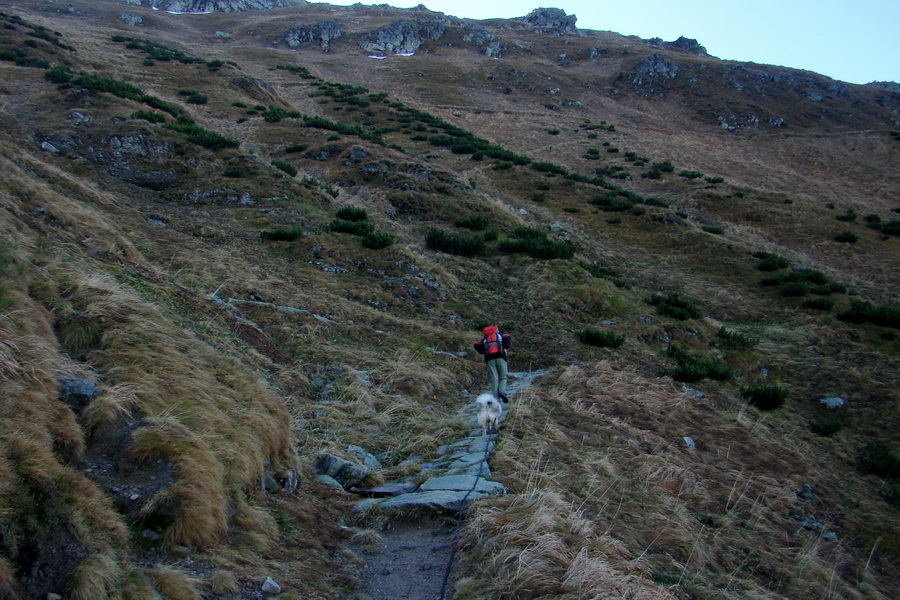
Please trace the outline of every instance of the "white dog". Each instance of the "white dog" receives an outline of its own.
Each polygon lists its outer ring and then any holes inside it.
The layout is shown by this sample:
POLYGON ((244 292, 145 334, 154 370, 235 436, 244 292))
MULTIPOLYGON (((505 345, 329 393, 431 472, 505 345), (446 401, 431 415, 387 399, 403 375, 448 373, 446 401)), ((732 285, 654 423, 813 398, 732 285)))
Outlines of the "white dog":
POLYGON ((478 416, 478 423, 482 430, 482 435, 496 432, 499 427, 499 420, 503 410, 502 405, 491 393, 483 393, 477 397, 475 402, 479 411, 478 416))

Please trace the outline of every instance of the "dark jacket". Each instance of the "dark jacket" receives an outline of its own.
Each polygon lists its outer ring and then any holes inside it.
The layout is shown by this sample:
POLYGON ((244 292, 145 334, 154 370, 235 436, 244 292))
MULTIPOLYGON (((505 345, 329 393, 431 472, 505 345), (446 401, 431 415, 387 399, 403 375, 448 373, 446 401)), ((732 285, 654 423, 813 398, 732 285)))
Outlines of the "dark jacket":
MULTIPOLYGON (((484 356, 485 363, 494 358, 500 358, 507 359, 507 350, 510 346, 511 339, 509 334, 501 334, 502 344, 502 351, 499 356, 495 355, 491 357, 484 356)), ((484 355, 485 353, 484 345, 485 343, 484 338, 474 343, 474 348, 479 354, 484 355)))

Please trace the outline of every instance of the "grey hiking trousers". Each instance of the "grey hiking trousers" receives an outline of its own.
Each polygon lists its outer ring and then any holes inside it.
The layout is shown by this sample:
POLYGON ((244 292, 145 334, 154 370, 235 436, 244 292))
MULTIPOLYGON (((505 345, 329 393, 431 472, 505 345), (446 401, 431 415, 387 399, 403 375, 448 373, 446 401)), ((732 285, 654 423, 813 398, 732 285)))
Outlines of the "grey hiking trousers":
POLYGON ((495 358, 486 362, 491 385, 491 392, 495 398, 507 397, 507 383, 508 367, 506 359, 502 358, 495 358))

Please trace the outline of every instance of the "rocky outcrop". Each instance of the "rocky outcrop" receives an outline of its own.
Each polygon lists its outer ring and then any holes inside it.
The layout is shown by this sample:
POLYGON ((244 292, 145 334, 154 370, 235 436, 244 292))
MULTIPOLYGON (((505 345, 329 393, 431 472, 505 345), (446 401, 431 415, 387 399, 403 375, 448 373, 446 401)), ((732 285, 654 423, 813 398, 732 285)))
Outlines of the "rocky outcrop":
POLYGON ((875 81, 865 84, 867 86, 879 88, 896 92, 900 92, 900 83, 892 81, 875 81))
POLYGON ((577 29, 575 25, 577 18, 575 15, 567 15, 562 9, 554 8, 537 8, 523 18, 526 23, 534 28, 541 33, 559 36, 577 34, 577 29))
POLYGON ((706 50, 696 39, 688 38, 682 36, 673 42, 666 43, 666 47, 704 56, 708 55, 706 50))
POLYGON ((388 25, 377 30, 371 38, 361 41, 360 48, 368 53, 377 53, 392 52, 396 54, 412 54, 423 44, 426 39, 435 40, 440 39, 445 31, 445 25, 441 19, 435 19, 427 21, 416 21, 404 19, 397 19, 388 25))
POLYGON ((340 26, 336 21, 323 21, 307 27, 301 26, 292 27, 284 33, 284 38, 290 47, 294 48, 303 43, 314 42, 319 42, 322 49, 328 49, 330 42, 343 36, 340 26))
POLYGON ((131 13, 123 13, 119 16, 119 20, 120 20, 128 25, 133 26, 140 26, 143 22, 143 18, 139 15, 131 13))
POLYGON ((176 12, 197 13, 214 11, 229 12, 239 12, 249 10, 261 10, 298 5, 305 2, 305 0, 144 0, 142 4, 149 7, 154 6, 161 10, 176 12))

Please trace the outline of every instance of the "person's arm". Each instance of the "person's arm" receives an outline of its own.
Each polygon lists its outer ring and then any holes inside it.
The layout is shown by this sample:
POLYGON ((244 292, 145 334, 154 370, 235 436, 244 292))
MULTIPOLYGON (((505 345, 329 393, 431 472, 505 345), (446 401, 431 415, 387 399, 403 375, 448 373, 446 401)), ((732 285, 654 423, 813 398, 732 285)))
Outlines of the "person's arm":
POLYGON ((484 344, 483 340, 479 340, 473 344, 475 349, 479 354, 483 355, 484 353, 484 344))

